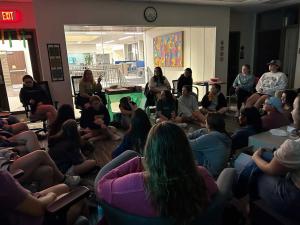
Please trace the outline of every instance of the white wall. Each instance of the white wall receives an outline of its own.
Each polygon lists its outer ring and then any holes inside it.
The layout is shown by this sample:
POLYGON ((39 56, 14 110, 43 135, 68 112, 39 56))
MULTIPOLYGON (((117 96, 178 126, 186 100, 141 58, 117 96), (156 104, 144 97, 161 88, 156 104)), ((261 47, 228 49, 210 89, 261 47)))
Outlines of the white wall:
POLYGON ((61 103, 72 103, 70 79, 69 74, 67 60, 67 55, 64 32, 64 25, 112 25, 153 26, 205 26, 216 27, 216 62, 215 73, 225 80, 227 76, 227 58, 230 10, 226 7, 214 6, 203 6, 174 4, 150 3, 157 9, 158 15, 157 21, 151 24, 145 21, 143 17, 144 9, 150 4, 146 2, 139 3, 135 2, 104 0, 63 0, 33 0, 33 4, 36 17, 36 28, 43 78, 44 80, 48 80, 53 97, 61 103), (60 43, 65 76, 65 81, 61 82, 51 82, 46 45, 48 43, 60 43), (218 47, 222 40, 225 48, 224 53, 225 56, 223 62, 219 61, 220 48, 218 47))
POLYGON ((206 27, 156 27, 158 28, 153 28, 145 32, 145 43, 146 65, 153 71, 154 67, 153 48, 153 39, 158 36, 183 31, 183 67, 162 67, 163 72, 170 82, 179 78, 179 77, 183 72, 185 68, 190 67, 193 72, 193 81, 199 81, 208 80, 213 77, 215 77, 215 62, 216 29, 214 28, 206 27))
POLYGON ((239 62, 239 67, 240 69, 243 64, 248 64, 253 68, 254 63, 254 59, 255 37, 256 17, 256 13, 250 13, 231 11, 230 16, 230 31, 235 31, 240 32, 240 46, 244 46, 244 59, 240 59, 239 62))

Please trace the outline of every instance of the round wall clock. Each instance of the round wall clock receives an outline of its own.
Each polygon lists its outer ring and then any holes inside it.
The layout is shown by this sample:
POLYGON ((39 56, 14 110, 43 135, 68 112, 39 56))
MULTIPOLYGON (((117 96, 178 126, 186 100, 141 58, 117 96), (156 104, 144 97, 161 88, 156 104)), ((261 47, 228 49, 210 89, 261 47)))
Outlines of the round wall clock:
POLYGON ((154 22, 157 18, 157 12, 155 8, 151 6, 147 7, 146 7, 144 11, 144 17, 147 22, 154 22))

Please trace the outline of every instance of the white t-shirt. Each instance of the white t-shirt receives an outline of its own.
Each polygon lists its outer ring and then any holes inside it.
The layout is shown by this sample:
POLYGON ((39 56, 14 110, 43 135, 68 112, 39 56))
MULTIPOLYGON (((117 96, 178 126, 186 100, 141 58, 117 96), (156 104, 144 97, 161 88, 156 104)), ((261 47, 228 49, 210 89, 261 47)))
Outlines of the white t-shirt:
POLYGON ((284 167, 294 170, 290 172, 291 178, 295 185, 300 189, 300 139, 299 139, 295 141, 293 140, 287 140, 274 152, 274 156, 276 160, 278 160, 284 167))
POLYGON ((284 73, 280 72, 272 73, 274 72, 267 72, 263 74, 259 80, 256 86, 256 90, 258 93, 265 94, 272 96, 274 96, 275 92, 280 90, 284 90, 287 86, 288 81, 286 76, 284 73))

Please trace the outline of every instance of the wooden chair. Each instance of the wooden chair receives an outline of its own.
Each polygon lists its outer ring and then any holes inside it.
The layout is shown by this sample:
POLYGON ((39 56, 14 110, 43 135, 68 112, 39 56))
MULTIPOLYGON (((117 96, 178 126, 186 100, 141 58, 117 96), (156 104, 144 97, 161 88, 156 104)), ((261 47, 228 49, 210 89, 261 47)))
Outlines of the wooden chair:
MULTIPOLYGON (((70 192, 64 196, 58 199, 54 202, 47 206, 47 212, 45 216, 45 220, 44 224, 46 225, 50 225, 54 224, 59 225, 65 225, 66 223, 66 218, 67 210, 73 205, 80 200, 85 198, 89 195, 90 191, 87 187, 81 186, 79 186, 75 188, 70 192)), ((75 223, 74 225, 84 224, 87 225, 89 224, 87 219, 85 218, 80 217, 75 223)))

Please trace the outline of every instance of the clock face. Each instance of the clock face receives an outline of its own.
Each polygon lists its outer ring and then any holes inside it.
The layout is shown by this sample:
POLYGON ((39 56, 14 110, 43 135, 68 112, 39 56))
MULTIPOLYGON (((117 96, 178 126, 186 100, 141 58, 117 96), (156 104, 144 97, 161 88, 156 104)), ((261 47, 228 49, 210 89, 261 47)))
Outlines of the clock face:
POLYGON ((154 22, 157 18, 157 12, 155 8, 153 7, 147 7, 144 11, 144 17, 146 20, 146 21, 150 22, 154 22))

